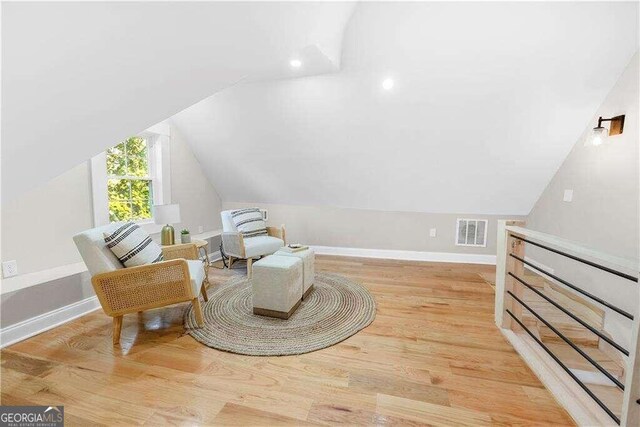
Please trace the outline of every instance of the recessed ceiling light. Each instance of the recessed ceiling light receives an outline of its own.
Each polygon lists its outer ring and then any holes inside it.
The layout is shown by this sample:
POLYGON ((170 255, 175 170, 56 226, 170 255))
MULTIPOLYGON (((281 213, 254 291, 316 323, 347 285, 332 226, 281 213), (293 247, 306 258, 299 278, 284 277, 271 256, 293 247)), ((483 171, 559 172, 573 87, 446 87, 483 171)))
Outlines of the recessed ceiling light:
POLYGON ((300 68, 302 64, 302 62, 301 61, 297 59, 294 59, 290 61, 290 63, 291 67, 296 68, 300 68))
POLYGON ((394 84, 394 80, 390 78, 385 78, 382 83, 382 87, 386 90, 389 90, 393 88, 394 84))

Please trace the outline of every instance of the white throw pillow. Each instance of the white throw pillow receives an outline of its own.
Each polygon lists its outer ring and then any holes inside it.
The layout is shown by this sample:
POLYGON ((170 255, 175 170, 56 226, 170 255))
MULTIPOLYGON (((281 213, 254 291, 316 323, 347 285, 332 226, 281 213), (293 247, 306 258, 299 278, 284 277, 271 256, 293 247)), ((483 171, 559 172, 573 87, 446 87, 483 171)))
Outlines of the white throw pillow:
POLYGON ((257 208, 246 208, 248 209, 243 209, 232 211, 231 214, 232 219, 238 231, 242 234, 244 238, 249 238, 259 236, 264 236, 268 235, 265 222, 263 219, 261 211, 257 208))
POLYGON ((122 263, 126 267, 130 267, 144 265, 157 262, 163 260, 162 250, 158 244, 152 240, 150 236, 136 224, 130 222, 123 225, 111 233, 103 233, 105 242, 107 246, 122 263))

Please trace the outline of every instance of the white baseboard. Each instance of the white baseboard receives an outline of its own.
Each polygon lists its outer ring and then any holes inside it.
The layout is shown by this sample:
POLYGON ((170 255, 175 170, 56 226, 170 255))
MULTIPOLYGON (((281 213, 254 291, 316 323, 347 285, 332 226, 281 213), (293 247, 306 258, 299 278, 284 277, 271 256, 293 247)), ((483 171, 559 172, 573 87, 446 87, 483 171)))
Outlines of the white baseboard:
POLYGON ((101 307, 96 295, 49 312, 0 329, 0 349, 61 325, 95 310, 101 307))
POLYGON ((319 246, 311 246, 314 250, 316 254, 325 255, 332 255, 352 257, 403 260, 419 261, 442 262, 496 265, 496 255, 470 254, 451 253, 441 252, 429 252, 415 251, 395 250, 373 249, 354 248, 319 246))

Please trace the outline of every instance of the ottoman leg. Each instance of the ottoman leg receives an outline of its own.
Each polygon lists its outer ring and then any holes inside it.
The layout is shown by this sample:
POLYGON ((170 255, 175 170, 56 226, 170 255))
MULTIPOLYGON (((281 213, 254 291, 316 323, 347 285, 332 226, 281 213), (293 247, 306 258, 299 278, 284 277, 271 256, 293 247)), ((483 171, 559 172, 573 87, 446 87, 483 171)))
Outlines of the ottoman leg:
POLYGON ((308 298, 309 294, 312 292, 313 288, 313 283, 304 293, 302 297, 303 300, 307 298, 308 298))

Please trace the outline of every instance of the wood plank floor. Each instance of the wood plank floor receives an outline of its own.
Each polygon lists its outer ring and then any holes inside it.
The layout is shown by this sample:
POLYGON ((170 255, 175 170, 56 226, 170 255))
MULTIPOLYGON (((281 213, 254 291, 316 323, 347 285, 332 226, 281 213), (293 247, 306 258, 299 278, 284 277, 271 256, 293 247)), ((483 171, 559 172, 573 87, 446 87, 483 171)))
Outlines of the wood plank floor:
MULTIPOLYGON (((250 357, 221 352, 202 345, 185 334, 181 324, 186 304, 125 317, 120 347, 111 346, 111 318, 97 311, 1 351, 1 400, 3 405, 64 405, 67 425, 322 425, 333 424, 368 425, 377 424, 416 425, 573 425, 572 421, 504 339, 493 323, 493 289, 483 278, 491 275, 493 267, 458 264, 428 263, 317 256, 317 270, 340 273, 364 284, 375 296, 378 305, 376 320, 365 330, 331 348, 299 356, 275 357, 250 357)), ((211 269, 212 288, 230 277, 245 271, 211 269)))

